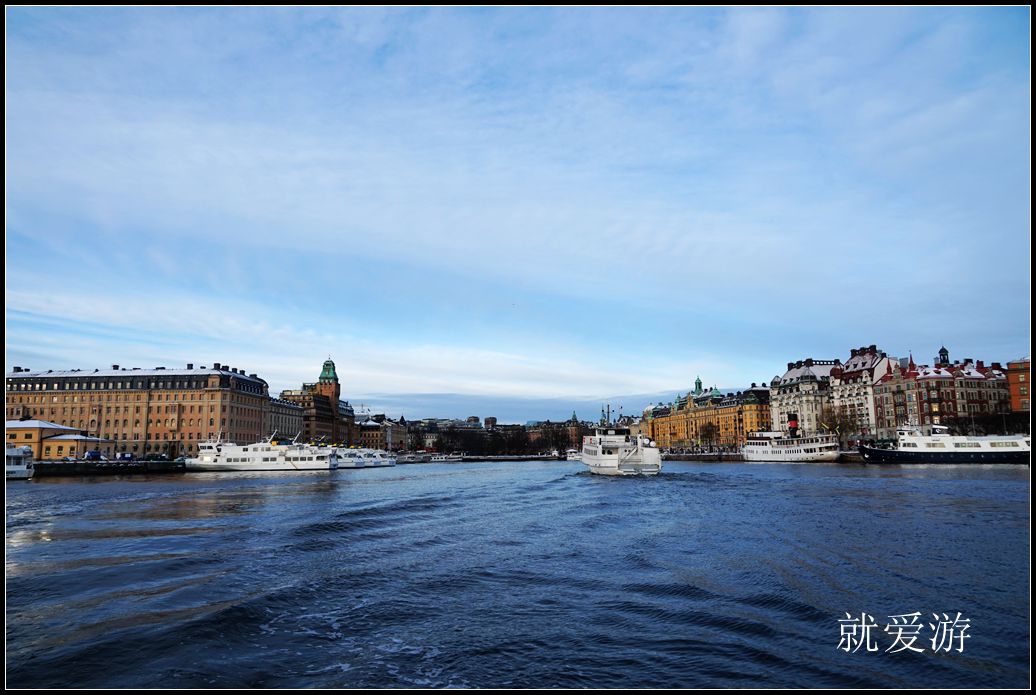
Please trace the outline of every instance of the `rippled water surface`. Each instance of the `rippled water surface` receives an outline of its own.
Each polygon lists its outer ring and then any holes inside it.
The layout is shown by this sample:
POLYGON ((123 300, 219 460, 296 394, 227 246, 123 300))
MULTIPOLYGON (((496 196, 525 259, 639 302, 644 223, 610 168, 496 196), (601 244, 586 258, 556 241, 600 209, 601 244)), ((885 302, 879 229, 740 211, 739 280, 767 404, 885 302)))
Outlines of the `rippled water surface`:
POLYGON ((1027 686, 1029 681, 1029 470, 1024 467, 760 465, 671 462, 657 479, 612 479, 589 475, 575 462, 416 465, 326 474, 201 474, 113 479, 45 479, 6 486, 7 674, 10 686, 103 687, 650 687, 853 686, 906 687, 1027 686), (869 612, 883 629, 891 614, 959 612, 971 622, 964 652, 916 653, 886 653, 889 636, 877 633, 878 653, 840 651, 838 619, 869 612))

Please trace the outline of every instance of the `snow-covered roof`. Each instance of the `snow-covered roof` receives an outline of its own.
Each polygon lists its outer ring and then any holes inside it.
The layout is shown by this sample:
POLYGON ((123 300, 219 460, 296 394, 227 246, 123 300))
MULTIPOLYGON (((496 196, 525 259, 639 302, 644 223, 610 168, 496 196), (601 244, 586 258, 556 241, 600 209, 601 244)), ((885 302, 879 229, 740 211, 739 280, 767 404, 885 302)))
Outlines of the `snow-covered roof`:
POLYGON ((950 370, 940 367, 920 366, 922 367, 918 367, 918 380, 925 379, 952 379, 954 375, 950 370))
POLYGON ((56 429, 74 431, 78 431, 78 428, 65 426, 57 423, 43 420, 7 420, 5 428, 31 428, 56 429))
POLYGON ((855 355, 851 356, 841 367, 843 375, 853 372, 866 370, 875 368, 885 356, 882 352, 859 352, 855 355))
POLYGON ((818 380, 824 378, 829 378, 831 370, 839 365, 835 360, 814 360, 812 365, 808 365, 804 363, 794 365, 785 373, 781 379, 781 384, 788 384, 806 380, 818 380))
POLYGON ((68 434, 64 435, 60 435, 46 438, 47 442, 58 440, 64 441, 69 440, 99 442, 109 442, 110 440, 104 438, 75 434, 68 434))
POLYGON ((231 375, 246 380, 266 384, 265 380, 245 374, 240 370, 236 372, 231 371, 232 367, 227 366, 219 369, 209 368, 176 369, 158 368, 146 369, 134 368, 83 370, 84 369, 7 372, 6 379, 36 378, 42 377, 53 378, 85 378, 98 377, 105 378, 164 377, 194 377, 214 375, 231 375))

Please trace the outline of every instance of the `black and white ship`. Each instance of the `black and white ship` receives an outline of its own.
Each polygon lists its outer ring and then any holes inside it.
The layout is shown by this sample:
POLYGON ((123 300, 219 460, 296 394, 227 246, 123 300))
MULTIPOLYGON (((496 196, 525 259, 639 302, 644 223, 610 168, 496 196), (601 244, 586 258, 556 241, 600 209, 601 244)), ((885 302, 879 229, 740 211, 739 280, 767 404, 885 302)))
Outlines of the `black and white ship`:
POLYGON ((944 463, 992 464, 997 463, 1029 464, 1031 452, 1029 435, 995 436, 964 436, 950 435, 947 426, 932 425, 928 434, 916 426, 897 429, 897 444, 895 448, 886 449, 860 445, 859 450, 865 462, 902 464, 921 463, 944 463))

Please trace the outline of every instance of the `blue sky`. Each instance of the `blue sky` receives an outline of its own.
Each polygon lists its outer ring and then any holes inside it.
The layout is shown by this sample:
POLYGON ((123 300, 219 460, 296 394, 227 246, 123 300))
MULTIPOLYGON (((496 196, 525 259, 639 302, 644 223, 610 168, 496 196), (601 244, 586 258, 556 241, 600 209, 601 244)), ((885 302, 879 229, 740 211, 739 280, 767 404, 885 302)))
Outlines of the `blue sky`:
POLYGON ((1006 361, 1030 353, 1030 17, 1028 8, 744 9, 187 9, 9 8, 6 13, 6 367, 58 368, 222 362, 260 373, 276 392, 316 378, 325 357, 335 358, 346 398, 415 416, 509 413, 512 421, 571 414, 571 407, 608 398, 636 411, 643 395, 685 391, 697 377, 734 388, 781 373, 789 359, 848 357, 849 347, 875 343, 891 354, 930 358, 944 343, 954 356, 1006 361))

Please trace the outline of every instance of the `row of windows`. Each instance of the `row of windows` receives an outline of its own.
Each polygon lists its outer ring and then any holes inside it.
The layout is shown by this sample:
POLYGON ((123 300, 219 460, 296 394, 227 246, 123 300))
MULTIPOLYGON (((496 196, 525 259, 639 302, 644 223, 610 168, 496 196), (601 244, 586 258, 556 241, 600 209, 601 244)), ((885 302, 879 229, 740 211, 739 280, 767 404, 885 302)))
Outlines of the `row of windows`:
POLYGON ((249 383, 236 382, 232 385, 222 381, 217 385, 211 385, 204 381, 192 382, 185 381, 165 382, 147 382, 97 381, 69 382, 47 381, 27 382, 23 380, 7 380, 7 392, 60 391, 135 390, 170 390, 174 389, 191 390, 202 390, 212 388, 219 388, 224 389, 231 388, 238 392, 250 393, 262 396, 264 392, 261 386, 249 383))

